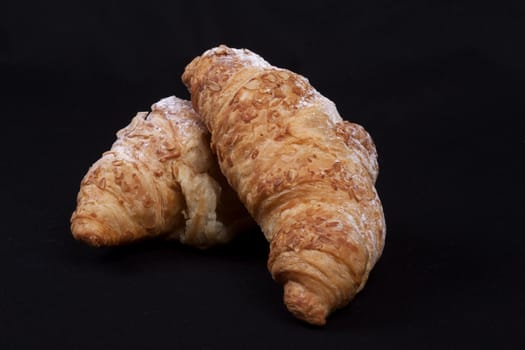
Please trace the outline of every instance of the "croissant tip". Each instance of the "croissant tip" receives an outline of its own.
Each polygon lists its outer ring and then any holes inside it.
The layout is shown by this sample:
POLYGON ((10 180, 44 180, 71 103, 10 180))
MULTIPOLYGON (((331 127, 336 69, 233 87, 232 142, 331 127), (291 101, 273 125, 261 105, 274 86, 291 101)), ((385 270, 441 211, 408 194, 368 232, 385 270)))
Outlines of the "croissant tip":
POLYGON ((301 284, 293 281, 288 281, 284 287, 284 301, 289 311, 296 317, 313 325, 322 326, 326 324, 326 319, 328 312, 328 308, 318 295, 309 290, 301 284))
POLYGON ((87 234, 89 235, 85 235, 77 236, 76 238, 91 246, 95 247, 99 247, 103 245, 103 241, 102 240, 99 236, 91 234, 87 234))
POLYGON ((100 225, 98 225, 94 222, 87 222, 81 221, 77 222, 73 221, 71 228, 72 233, 75 239, 83 242, 91 246, 95 247, 99 247, 108 245, 108 241, 104 238, 103 227, 100 225))

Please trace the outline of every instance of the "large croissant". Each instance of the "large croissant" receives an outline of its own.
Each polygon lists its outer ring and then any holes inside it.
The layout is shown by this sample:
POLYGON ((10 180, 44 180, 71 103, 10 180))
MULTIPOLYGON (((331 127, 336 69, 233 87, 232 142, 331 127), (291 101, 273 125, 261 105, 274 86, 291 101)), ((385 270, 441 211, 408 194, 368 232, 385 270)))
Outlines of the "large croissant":
POLYGON ((179 240, 183 243, 203 248, 230 240, 239 228, 248 222, 249 216, 220 172, 209 147, 209 134, 191 106, 190 102, 170 96, 154 104, 151 113, 139 112, 129 125, 117 133, 117 139, 110 150, 94 163, 83 179, 77 199, 77 207, 71 218, 71 229, 74 237, 94 246, 118 245, 160 235, 179 240))
POLYGON ((297 317, 313 324, 324 325, 328 313, 347 304, 364 285, 372 268, 382 252, 385 235, 385 223, 381 204, 374 186, 378 171, 377 156, 374 144, 368 133, 360 126, 342 120, 333 103, 316 91, 305 78, 290 71, 273 67, 253 52, 222 46, 209 50, 186 66, 182 79, 191 92, 193 105, 203 119, 211 134, 212 149, 216 152, 222 172, 260 226, 270 244, 269 269, 274 279, 284 285, 284 301, 290 311, 297 317))

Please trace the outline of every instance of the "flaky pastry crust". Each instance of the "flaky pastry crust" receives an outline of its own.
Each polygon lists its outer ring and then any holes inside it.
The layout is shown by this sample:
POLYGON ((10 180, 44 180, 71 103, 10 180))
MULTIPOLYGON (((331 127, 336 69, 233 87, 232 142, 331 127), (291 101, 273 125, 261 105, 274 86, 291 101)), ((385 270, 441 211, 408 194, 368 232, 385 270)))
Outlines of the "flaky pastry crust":
POLYGON ((297 317, 313 324, 322 325, 330 312, 347 304, 364 285, 372 268, 382 253, 385 235, 385 223, 381 203, 374 186, 378 171, 376 150, 370 135, 359 125, 342 120, 333 103, 314 89, 305 78, 288 70, 274 67, 253 52, 221 46, 207 51, 187 66, 182 78, 191 93, 194 108, 203 119, 211 134, 212 149, 217 154, 221 170, 259 225, 270 243, 269 269, 274 279, 284 285, 284 301, 289 310, 297 317))
POLYGON ((74 237, 94 246, 113 246, 132 242, 150 237, 161 236, 178 240, 186 244, 202 248, 229 241, 240 228, 248 224, 249 216, 220 172, 209 147, 209 134, 189 102, 172 96, 153 104, 151 113, 141 112, 134 117, 131 124, 119 131, 115 143, 89 170, 82 181, 77 200, 77 206, 71 218, 71 229, 74 237))

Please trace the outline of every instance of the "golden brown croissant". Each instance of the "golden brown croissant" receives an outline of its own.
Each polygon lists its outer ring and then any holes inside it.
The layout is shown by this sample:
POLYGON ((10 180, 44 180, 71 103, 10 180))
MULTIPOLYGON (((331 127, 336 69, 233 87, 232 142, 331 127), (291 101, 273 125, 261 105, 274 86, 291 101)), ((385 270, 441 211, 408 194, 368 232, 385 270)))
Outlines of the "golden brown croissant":
POLYGON ((253 52, 221 46, 207 51, 187 66, 182 79, 191 92, 193 105, 211 132, 212 149, 216 152, 221 170, 262 229, 270 244, 269 269, 274 279, 284 285, 284 301, 290 311, 297 317, 313 324, 322 325, 331 311, 347 304, 364 285, 373 266, 381 254, 384 245, 385 225, 382 207, 374 186, 378 170, 376 149, 371 138, 361 126, 342 120, 333 103, 316 91, 305 78, 290 71, 273 67, 253 52))
POLYGON ((74 237, 94 246, 117 245, 155 236, 164 235, 187 244, 203 248, 214 244, 228 241, 249 217, 234 191, 230 188, 216 165, 216 161, 209 148, 209 134, 191 106, 190 102, 170 96, 154 104, 151 113, 139 112, 129 125, 117 133, 117 139, 110 150, 94 163, 83 179, 77 199, 77 207, 71 218, 71 229, 74 237))

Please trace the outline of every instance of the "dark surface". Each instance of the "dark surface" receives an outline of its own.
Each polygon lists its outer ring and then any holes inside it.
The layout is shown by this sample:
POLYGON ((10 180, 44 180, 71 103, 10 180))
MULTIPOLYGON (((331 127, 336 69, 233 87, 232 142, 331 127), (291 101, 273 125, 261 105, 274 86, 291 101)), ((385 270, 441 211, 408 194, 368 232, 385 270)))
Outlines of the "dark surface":
POLYGON ((523 6, 502 3, 487 5, 462 1, 367 1, 365 5, 320 1, 291 6, 282 2, 229 5, 208 1, 126 3, 22 2, 7 1, 0 4, 0 66, 3 125, 2 136, 3 229, 0 238, 0 349, 45 348, 86 349, 121 348, 307 348, 388 349, 524 348, 525 300, 523 296, 523 189, 525 148, 523 6), (171 94, 189 98, 179 78, 186 64, 195 56, 220 43, 252 49, 274 64, 304 74, 319 91, 335 102, 343 118, 363 124, 377 143, 381 169, 377 187, 383 201, 388 228, 386 248, 367 285, 350 306, 334 314, 322 330, 294 320, 282 304, 281 290, 266 271, 267 244, 259 232, 246 232, 228 246, 203 252, 160 240, 114 249, 92 249, 72 240, 68 223, 82 175, 114 140, 116 131, 127 124, 136 111, 147 110, 154 101, 171 94))

